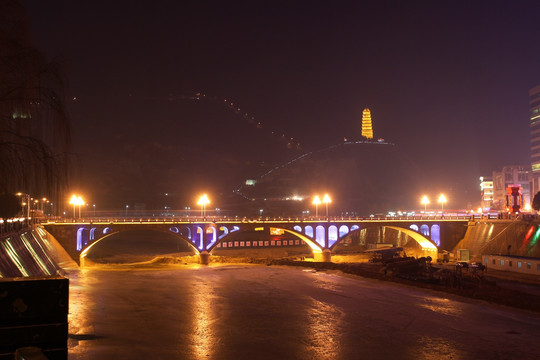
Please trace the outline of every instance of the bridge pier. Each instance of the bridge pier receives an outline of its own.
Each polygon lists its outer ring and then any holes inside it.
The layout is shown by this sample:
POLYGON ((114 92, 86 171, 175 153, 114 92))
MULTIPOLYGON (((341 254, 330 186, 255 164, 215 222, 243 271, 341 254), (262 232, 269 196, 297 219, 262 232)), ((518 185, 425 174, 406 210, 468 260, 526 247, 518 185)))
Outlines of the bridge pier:
POLYGON ((205 251, 200 252, 199 257, 200 255, 200 264, 204 265, 208 265, 210 261, 210 254, 208 251, 204 250, 205 251))
POLYGON ((325 262, 331 262, 331 250, 329 249, 324 249, 322 253, 322 261, 325 262))
POLYGON ((323 249, 322 252, 318 253, 314 253, 314 261, 319 262, 331 262, 331 250, 329 249, 323 249))

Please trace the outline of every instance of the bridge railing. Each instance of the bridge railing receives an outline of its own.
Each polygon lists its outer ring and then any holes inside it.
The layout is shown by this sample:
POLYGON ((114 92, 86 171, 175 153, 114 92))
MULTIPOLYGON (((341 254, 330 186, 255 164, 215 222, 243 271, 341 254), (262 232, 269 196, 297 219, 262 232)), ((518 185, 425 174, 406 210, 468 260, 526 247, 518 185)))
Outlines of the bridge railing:
POLYGON ((183 222, 190 223, 213 222, 243 222, 247 223, 282 222, 292 222, 296 223, 307 222, 328 222, 351 221, 379 221, 383 222, 414 221, 447 221, 464 220, 487 219, 494 219, 491 216, 481 217, 470 215, 465 216, 461 215, 454 216, 440 215, 438 216, 430 216, 374 217, 317 217, 313 216, 295 217, 260 217, 250 218, 246 217, 216 216, 208 216, 204 217, 198 216, 151 217, 140 217, 136 216, 120 217, 97 217, 67 218, 53 217, 43 220, 52 223, 179 223, 183 222))

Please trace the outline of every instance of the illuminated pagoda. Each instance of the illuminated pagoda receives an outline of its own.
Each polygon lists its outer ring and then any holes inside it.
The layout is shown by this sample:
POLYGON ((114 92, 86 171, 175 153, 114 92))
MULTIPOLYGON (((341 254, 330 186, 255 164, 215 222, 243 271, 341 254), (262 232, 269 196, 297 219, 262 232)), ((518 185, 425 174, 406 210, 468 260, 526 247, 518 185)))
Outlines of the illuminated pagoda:
POLYGON ((373 139, 373 130, 371 116, 370 110, 367 108, 365 108, 362 113, 362 136, 368 139, 373 139))

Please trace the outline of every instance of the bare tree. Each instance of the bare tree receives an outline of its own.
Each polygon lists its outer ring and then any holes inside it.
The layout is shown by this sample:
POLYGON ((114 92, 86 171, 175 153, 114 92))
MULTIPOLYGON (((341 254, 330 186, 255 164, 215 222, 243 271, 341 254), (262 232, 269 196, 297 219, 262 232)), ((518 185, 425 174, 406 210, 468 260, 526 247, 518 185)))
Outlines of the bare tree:
POLYGON ((27 33, 27 25, 24 9, 16 0, 3 0, 0 4, 0 185, 0 193, 14 193, 20 191, 36 196, 46 196, 57 202, 67 185, 68 175, 70 136, 70 128, 68 119, 64 110, 63 95, 63 85, 57 63, 46 61, 43 55, 29 44, 27 33))

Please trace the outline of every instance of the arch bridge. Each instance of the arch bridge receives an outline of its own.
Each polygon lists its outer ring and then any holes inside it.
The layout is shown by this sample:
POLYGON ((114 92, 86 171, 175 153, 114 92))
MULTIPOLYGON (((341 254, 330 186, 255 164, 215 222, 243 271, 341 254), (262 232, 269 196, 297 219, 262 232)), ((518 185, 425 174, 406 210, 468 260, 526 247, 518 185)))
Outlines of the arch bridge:
MULTIPOLYGON (((81 263, 88 250, 95 244, 113 234, 125 231, 138 230, 151 230, 169 233, 188 243, 199 256, 201 263, 208 264, 210 253, 217 247, 225 246, 230 235, 237 232, 262 231, 271 235, 291 234, 309 245, 315 256, 323 261, 331 261, 331 253, 345 238, 364 229, 376 228, 398 230, 418 242, 424 254, 436 258, 440 250, 450 251, 464 235, 468 224, 468 218, 443 219, 439 218, 383 219, 319 219, 237 220, 213 218, 209 219, 150 219, 146 220, 140 219, 101 220, 97 219, 73 222, 66 221, 48 222, 41 225, 56 238, 74 260, 81 263)), ((255 247, 267 246, 253 241, 251 245, 255 247)))

